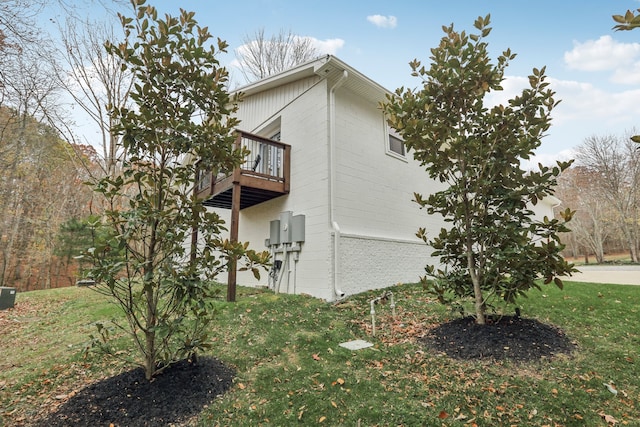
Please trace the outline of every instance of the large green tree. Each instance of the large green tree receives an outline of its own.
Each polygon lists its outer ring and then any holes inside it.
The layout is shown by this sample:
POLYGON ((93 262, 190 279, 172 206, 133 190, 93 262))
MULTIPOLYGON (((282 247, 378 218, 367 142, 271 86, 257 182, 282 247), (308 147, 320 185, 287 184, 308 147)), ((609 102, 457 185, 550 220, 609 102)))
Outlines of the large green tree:
POLYGON ((101 290, 114 297, 125 312, 128 323, 120 326, 132 336, 148 380, 176 360, 195 357, 196 352, 210 347, 207 339, 213 312, 211 305, 214 288, 209 280, 239 259, 257 274, 257 266, 266 260, 267 254, 248 250, 247 245, 222 239, 223 221, 214 213, 209 211, 197 200, 194 192, 196 165, 190 159, 199 159, 203 168, 228 171, 239 165, 246 153, 234 148, 234 127, 239 123, 232 117, 238 103, 227 92, 228 71, 218 63, 217 54, 226 50, 227 44, 219 39, 214 43, 207 28, 198 25, 192 12, 181 10, 180 16, 159 18, 155 7, 145 5, 145 0, 131 0, 136 17, 120 17, 126 36, 123 42, 106 44, 106 48, 131 72, 134 82, 130 95, 133 107, 110 105, 114 123, 113 133, 121 136, 126 159, 121 175, 107 176, 94 183, 95 192, 104 195, 105 205, 104 221, 112 230, 90 250, 95 265, 91 273, 101 290), (193 229, 199 229, 199 245, 189 244, 193 229))
POLYGON ((425 168, 431 178, 447 184, 449 188, 426 196, 415 194, 415 201, 430 214, 439 214, 452 226, 443 228, 437 236, 427 236, 423 228, 417 234, 436 250, 432 254, 438 257, 445 268, 427 267, 423 283, 443 302, 456 302, 469 298, 473 299, 477 323, 484 324, 487 307, 497 298, 512 304, 531 287, 539 287, 536 281, 542 277, 546 283, 554 282, 561 287, 563 283, 557 276, 571 273, 573 267, 560 256, 562 248, 557 233, 567 230, 565 223, 572 216, 570 211, 563 212, 563 221, 549 218, 537 221, 530 206, 551 195, 558 174, 570 164, 560 162, 553 168, 540 166, 539 172, 525 171, 520 168, 520 160, 529 158, 550 126, 550 112, 558 104, 544 76, 545 69, 534 69, 529 79, 530 87, 504 105, 487 106, 487 93, 502 90, 505 68, 515 56, 508 49, 497 58, 497 64, 490 60, 486 39, 490 32, 490 19, 489 14, 474 21, 477 34, 455 31, 453 25, 443 28, 445 33, 438 47, 431 49, 431 67, 425 68, 417 59, 411 63, 412 75, 421 79, 421 87, 414 89, 399 88, 383 106, 390 125, 402 135, 406 145, 425 168))

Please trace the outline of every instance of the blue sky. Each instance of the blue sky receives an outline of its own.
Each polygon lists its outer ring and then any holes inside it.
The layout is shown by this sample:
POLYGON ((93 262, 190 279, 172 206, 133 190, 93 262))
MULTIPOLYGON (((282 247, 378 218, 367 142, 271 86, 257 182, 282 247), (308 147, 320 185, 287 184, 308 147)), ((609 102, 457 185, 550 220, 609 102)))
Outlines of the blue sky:
MULTIPOLYGON (((554 120, 548 135, 537 152, 539 159, 545 162, 564 154, 590 136, 615 135, 621 136, 635 128, 640 131, 640 30, 615 33, 611 16, 640 8, 640 0, 539 0, 535 1, 515 0, 426 0, 366 1, 326 0, 321 2, 300 0, 245 0, 239 1, 171 0, 151 0, 161 13, 177 14, 180 7, 195 12, 199 24, 208 26, 212 34, 227 41, 230 46, 230 53, 220 58, 223 64, 231 66, 235 58, 234 50, 240 47, 244 37, 263 27, 267 36, 284 29, 300 36, 312 38, 322 53, 331 53, 391 91, 401 86, 416 87, 420 81, 411 77, 408 62, 416 58, 428 65, 431 48, 436 46, 443 34, 441 26, 453 23, 457 29, 473 31, 473 22, 479 16, 491 14, 492 33, 487 39, 493 58, 507 48, 518 55, 506 71, 505 92, 496 98, 505 100, 524 87, 532 68, 546 66, 551 85, 562 101, 553 114, 554 120)), ((237 71, 232 74, 236 83, 244 83, 241 73, 237 71)))

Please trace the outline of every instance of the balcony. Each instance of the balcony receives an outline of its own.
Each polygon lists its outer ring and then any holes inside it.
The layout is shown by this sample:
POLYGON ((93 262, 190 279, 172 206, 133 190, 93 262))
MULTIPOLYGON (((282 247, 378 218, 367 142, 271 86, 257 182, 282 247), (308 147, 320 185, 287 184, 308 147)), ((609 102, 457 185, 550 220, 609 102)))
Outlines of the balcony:
POLYGON ((234 182, 240 185, 240 204, 239 209, 244 209, 289 193, 290 183, 290 146, 281 142, 265 138, 242 131, 238 131, 236 142, 237 148, 243 147, 250 152, 242 165, 234 170, 231 175, 217 174, 207 171, 199 173, 196 191, 199 199, 203 200, 203 205, 232 210, 234 182))

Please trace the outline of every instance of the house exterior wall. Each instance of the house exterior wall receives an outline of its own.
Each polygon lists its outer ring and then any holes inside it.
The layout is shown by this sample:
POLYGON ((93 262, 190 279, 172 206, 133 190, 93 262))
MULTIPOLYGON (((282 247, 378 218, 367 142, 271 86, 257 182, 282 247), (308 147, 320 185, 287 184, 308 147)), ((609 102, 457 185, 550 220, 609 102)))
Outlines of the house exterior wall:
POLYGON ((253 133, 258 133, 266 127, 279 116, 282 111, 286 110, 290 111, 292 106, 297 104, 300 98, 308 98, 307 92, 313 89, 318 85, 322 86, 326 83, 316 76, 306 78, 253 95, 243 97, 242 101, 239 105, 239 109, 236 116, 241 121, 239 128, 245 131, 253 133))
MULTIPOLYGON (((413 193, 435 191, 435 185, 409 154, 403 160, 387 153, 388 131, 382 113, 375 102, 366 100, 344 87, 335 91, 335 174, 334 217, 340 228, 338 236, 337 287, 348 295, 370 289, 382 288, 399 282, 415 282, 424 271, 425 265, 437 261, 429 257, 430 249, 414 235, 420 226, 438 230, 444 223, 436 217, 426 215, 413 200, 413 193)), ((282 142, 292 145, 290 194, 241 210, 239 224, 239 240, 250 242, 250 248, 266 251, 264 240, 269 237, 270 220, 278 219, 281 212, 292 211, 294 215, 303 214, 306 219, 306 236, 297 261, 284 266, 286 272, 279 286, 281 292, 307 293, 327 300, 334 300, 334 255, 336 234, 331 228, 330 211, 328 96, 332 81, 308 79, 244 98, 238 114, 241 129, 266 136, 261 130, 272 129, 272 123, 278 122, 282 142)), ((268 273, 263 271, 258 281, 248 272, 239 272, 237 282, 242 285, 268 285, 268 273)), ((228 220, 230 211, 217 211, 228 220)))
MULTIPOLYGON (((270 221, 278 219, 281 212, 292 211, 294 215, 306 215, 305 238, 296 264, 290 256, 290 264, 283 267, 288 271, 280 283, 280 291, 287 292, 305 293, 326 299, 332 299, 330 256, 331 237, 328 231, 328 196, 327 97, 327 81, 310 78, 303 81, 281 87, 247 98, 241 105, 239 117, 242 121, 240 125, 241 129, 260 134, 262 129, 270 129, 271 123, 279 121, 282 142, 291 145, 291 159, 290 194, 241 210, 239 222, 239 240, 250 242, 250 247, 257 250, 268 250, 263 241, 269 237, 270 221)), ((266 272, 261 273, 262 277, 257 282, 249 272, 239 272, 237 282, 243 285, 266 285, 268 277, 266 272)))
POLYGON ((529 205, 529 208, 534 212, 534 216, 536 219, 541 221, 545 216, 550 219, 554 219, 554 207, 560 203, 560 201, 554 197, 546 197, 538 202, 536 205, 529 205))
POLYGON ((348 294, 384 287, 400 282, 416 282, 423 273, 425 265, 438 262, 430 257, 431 249, 415 235, 420 227, 438 231, 445 224, 439 217, 427 215, 413 200, 415 191, 426 195, 443 187, 430 179, 425 171, 412 157, 410 152, 404 159, 388 153, 388 129, 382 113, 376 103, 354 95, 347 89, 336 92, 336 139, 337 155, 335 216, 341 230, 339 249, 339 275, 341 290, 348 294))

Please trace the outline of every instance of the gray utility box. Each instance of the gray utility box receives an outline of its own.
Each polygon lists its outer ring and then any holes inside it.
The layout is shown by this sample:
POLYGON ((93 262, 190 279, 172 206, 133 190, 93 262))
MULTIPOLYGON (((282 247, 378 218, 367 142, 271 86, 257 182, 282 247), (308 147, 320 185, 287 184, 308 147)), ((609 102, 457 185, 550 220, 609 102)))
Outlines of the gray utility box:
POLYGON ((13 308, 15 303, 16 289, 12 287, 0 287, 0 310, 8 309, 9 308, 13 308))

